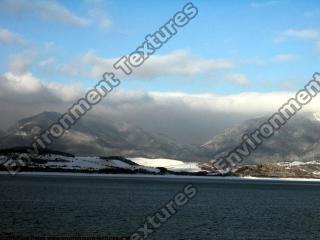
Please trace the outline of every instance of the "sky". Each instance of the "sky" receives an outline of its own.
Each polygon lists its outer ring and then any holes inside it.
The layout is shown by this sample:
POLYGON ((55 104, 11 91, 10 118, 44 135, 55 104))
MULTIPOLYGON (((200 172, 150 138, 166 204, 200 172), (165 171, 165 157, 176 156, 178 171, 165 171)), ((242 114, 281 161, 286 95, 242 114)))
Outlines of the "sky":
MULTIPOLYGON (((196 113, 199 117, 194 123, 178 130, 181 136, 188 138, 184 129, 196 128, 203 124, 199 119, 206 119, 206 127, 199 131, 206 133, 211 121, 220 128, 208 132, 212 134, 227 126, 223 122, 233 124, 234 121, 213 122, 221 117, 218 113, 230 114, 235 112, 234 119, 243 119, 242 115, 262 113, 274 110, 288 96, 304 86, 314 72, 319 71, 320 45, 320 5, 319 1, 277 0, 236 0, 221 1, 195 0, 191 2, 198 8, 198 15, 192 20, 130 76, 123 76, 121 84, 114 95, 104 102, 97 112, 107 112, 129 120, 144 126, 149 125, 134 113, 138 112, 143 116, 150 116, 150 109, 163 109, 164 113, 175 106, 175 112, 185 110, 184 114, 177 114, 177 118, 172 117, 171 128, 166 132, 172 132, 172 124, 196 113)), ((187 1, 172 1, 86 0, 80 1, 0 0, 0 108, 4 114, 0 122, 4 129, 21 117, 29 116, 39 111, 61 111, 99 81, 103 72, 112 70, 112 63, 122 56, 130 54, 143 42, 146 35, 153 33, 183 8, 187 1)), ((159 130, 169 125, 158 120, 158 124, 163 125, 159 130)), ((156 127, 149 124, 151 129, 156 127)))

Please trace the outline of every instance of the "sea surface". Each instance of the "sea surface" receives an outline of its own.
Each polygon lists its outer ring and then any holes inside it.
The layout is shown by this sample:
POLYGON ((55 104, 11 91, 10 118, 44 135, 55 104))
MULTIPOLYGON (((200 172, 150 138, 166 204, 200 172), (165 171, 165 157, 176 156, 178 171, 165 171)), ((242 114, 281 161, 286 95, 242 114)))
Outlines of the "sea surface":
POLYGON ((212 179, 118 176, 69 176, 19 175, 15 177, 0 175, 0 238, 29 236, 40 237, 103 237, 107 239, 120 239, 128 236, 142 226, 147 216, 151 216, 173 198, 177 192, 181 191, 186 184, 191 183, 197 188, 198 194, 184 206, 157 230, 146 239, 176 240, 183 239, 201 240, 212 239, 230 240, 259 239, 281 240, 304 239, 308 240, 320 239, 320 183, 312 182, 212 179))

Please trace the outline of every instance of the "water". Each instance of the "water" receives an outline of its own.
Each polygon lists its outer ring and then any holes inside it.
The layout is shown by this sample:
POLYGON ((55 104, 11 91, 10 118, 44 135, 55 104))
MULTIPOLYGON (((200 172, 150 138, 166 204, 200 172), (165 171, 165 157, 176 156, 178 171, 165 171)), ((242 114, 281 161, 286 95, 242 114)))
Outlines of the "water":
POLYGON ((245 181, 229 180, 183 179, 123 177, 50 176, 20 176, 16 177, 0 176, 0 235, 2 240, 7 236, 86 236, 121 237, 128 236, 144 223, 145 217, 156 212, 174 196, 177 192, 182 190, 184 185, 191 182, 198 188, 199 194, 185 206, 158 230, 149 237, 149 239, 173 240, 186 239, 198 240, 213 239, 273 239, 285 240, 300 239, 319 239, 320 225, 320 183, 277 182, 273 181, 245 181))

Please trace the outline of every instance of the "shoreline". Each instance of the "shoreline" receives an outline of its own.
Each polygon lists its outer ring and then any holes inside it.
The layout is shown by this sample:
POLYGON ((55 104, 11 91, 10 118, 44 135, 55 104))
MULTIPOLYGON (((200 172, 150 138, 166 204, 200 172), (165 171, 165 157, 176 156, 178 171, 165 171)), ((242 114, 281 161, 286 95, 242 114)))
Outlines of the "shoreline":
MULTIPOLYGON (((202 180, 200 179, 211 180, 222 180, 245 181, 266 181, 287 182, 319 182, 320 184, 320 179, 310 178, 277 178, 259 177, 255 177, 247 176, 249 177, 227 176, 201 176, 179 175, 163 175, 141 174, 116 174, 94 173, 84 173, 62 172, 20 172, 14 177, 25 176, 59 176, 82 177, 97 177, 128 178, 159 178, 166 179, 166 178, 173 179, 197 179, 202 180)), ((5 176, 12 177, 8 172, 4 172, 0 171, 0 176, 5 176)))

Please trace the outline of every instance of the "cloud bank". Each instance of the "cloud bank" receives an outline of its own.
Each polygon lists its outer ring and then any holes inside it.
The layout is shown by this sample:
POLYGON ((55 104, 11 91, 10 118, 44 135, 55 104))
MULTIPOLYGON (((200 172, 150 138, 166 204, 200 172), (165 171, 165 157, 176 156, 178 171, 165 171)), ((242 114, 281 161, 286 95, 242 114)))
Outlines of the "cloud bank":
MULTIPOLYGON (((97 115, 102 118, 110 118, 114 120, 128 121, 156 134, 164 134, 181 142, 199 144, 206 141, 216 134, 231 126, 249 118, 266 115, 275 111, 290 98, 294 96, 295 92, 283 92, 265 93, 247 92, 239 94, 222 96, 213 94, 190 94, 175 92, 149 92, 115 91, 97 106, 91 114, 97 115)), ((1 126, 5 128, 11 125, 15 121, 43 111, 53 111, 64 112, 76 99, 85 95, 85 89, 75 85, 66 85, 55 83, 47 83, 35 77, 29 72, 18 74, 8 72, 0 76, 0 107, 2 111, 1 126)), ((317 112, 320 100, 315 98, 312 103, 306 106, 306 110, 317 112)))

